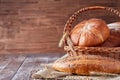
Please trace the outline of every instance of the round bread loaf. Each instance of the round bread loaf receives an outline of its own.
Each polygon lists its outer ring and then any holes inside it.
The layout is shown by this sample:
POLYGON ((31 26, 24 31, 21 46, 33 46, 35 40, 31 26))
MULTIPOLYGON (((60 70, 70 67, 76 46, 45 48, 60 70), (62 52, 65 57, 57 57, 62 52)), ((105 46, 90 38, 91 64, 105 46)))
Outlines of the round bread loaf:
POLYGON ((100 19, 92 18, 93 19, 85 20, 81 22, 73 28, 71 32, 70 31, 70 36, 72 41, 74 45, 79 46, 86 47, 90 46, 94 46, 98 45, 102 43, 108 38, 110 33, 109 28, 108 28, 106 23, 104 23, 106 22, 100 19))
POLYGON ((115 23, 111 23, 107 25, 110 30, 110 35, 107 40, 103 43, 97 46, 108 47, 120 47, 120 22, 113 22, 115 23))
POLYGON ((56 60, 53 65, 53 69, 54 68, 59 71, 71 73, 75 74, 86 75, 90 75, 90 72, 97 72, 112 73, 120 73, 120 62, 119 60, 111 59, 113 58, 104 57, 96 55, 81 55, 77 56, 68 56, 64 58, 56 60))

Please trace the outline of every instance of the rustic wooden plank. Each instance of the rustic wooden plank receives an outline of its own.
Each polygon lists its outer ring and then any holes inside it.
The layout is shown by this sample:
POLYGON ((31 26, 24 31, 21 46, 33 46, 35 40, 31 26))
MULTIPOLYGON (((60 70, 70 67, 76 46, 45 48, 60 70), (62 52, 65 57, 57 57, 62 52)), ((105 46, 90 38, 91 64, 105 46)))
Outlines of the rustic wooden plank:
POLYGON ((0 73, 10 62, 10 58, 4 55, 0 55, 0 73))
MULTIPOLYGON (((119 10, 120 12, 120 1, 118 0, 96 0, 98 1, 92 0, 75 0, 77 1, 69 0, 46 0, 48 1, 40 0, 19 0, 13 1, 15 0, 0 0, 0 50, 1 48, 0 52, 1 54, 3 50, 5 53, 9 53, 9 51, 5 49, 8 48, 12 50, 16 50, 16 54, 17 53, 28 52, 28 53, 32 51, 34 53, 44 51, 48 52, 52 52, 63 51, 62 49, 57 48, 57 44, 61 38, 64 25, 69 17, 76 11, 81 8, 89 6, 100 5, 105 6, 112 7, 119 10), (45 48, 45 45, 42 49, 43 44, 44 45, 46 44, 51 48, 53 49, 48 49, 48 47, 45 48), (31 44, 30 46, 28 45, 26 44, 31 44), (38 47, 40 47, 40 48, 38 51, 38 47)), ((79 22, 85 19, 91 18, 92 17, 96 17, 101 18, 108 22, 108 23, 116 21, 119 21, 119 18, 117 16, 109 14, 104 13, 104 11, 96 11, 92 12, 87 12, 83 15, 80 16, 78 20, 75 21, 73 26, 77 24, 79 22)))
POLYGON ((19 0, 15 1, 11 0, 0 0, 1 3, 24 3, 28 2, 28 4, 31 3, 37 3, 39 1, 37 0, 19 0))
POLYGON ((27 57, 24 62, 18 70, 15 75, 12 79, 13 80, 29 80, 31 69, 32 71, 33 66, 35 66, 35 64, 36 58, 32 57, 27 57))
POLYGON ((33 54, 35 55, 31 54, 33 55, 28 55, 24 62, 16 73, 14 77, 13 76, 12 80, 31 80, 31 76, 33 72, 34 74, 34 72, 39 70, 43 67, 40 66, 41 63, 45 63, 43 64, 52 62, 62 55, 64 54, 55 54, 53 56, 51 52, 51 54, 49 53, 48 52, 48 56, 43 53, 44 54, 33 54))
POLYGON ((11 79, 15 74, 16 72, 19 68, 23 62, 25 58, 25 55, 16 55, 8 57, 10 56, 8 55, 6 55, 6 58, 9 58, 8 61, 7 65, 0 71, 0 80, 11 80, 11 79))
POLYGON ((58 48, 57 45, 58 47, 58 43, 56 42, 52 42, 50 43, 40 43, 42 44, 36 43, 19 43, 12 45, 14 44, 7 44, 5 48, 6 51, 10 51, 11 49, 11 51, 16 49, 16 50, 20 49, 21 50, 27 50, 31 51, 34 50, 39 50, 40 48, 40 50, 44 49, 48 50, 46 49, 50 50, 51 48, 51 50, 55 48, 58 48))

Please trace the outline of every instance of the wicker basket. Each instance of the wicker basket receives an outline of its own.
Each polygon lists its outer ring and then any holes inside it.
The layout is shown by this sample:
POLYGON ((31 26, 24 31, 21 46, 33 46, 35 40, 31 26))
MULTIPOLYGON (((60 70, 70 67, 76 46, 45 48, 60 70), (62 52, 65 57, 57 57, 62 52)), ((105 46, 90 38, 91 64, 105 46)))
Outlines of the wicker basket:
POLYGON ((79 15, 84 12, 90 10, 95 10, 99 9, 108 11, 113 13, 120 17, 120 12, 119 12, 116 10, 108 7, 100 6, 94 6, 90 7, 86 7, 79 10, 72 15, 68 20, 65 26, 63 33, 63 35, 60 41, 59 46, 60 47, 62 47, 64 44, 64 50, 68 52, 67 53, 71 56, 75 56, 81 54, 81 53, 86 54, 86 53, 89 54, 89 53, 92 54, 92 53, 99 54, 111 57, 119 58, 120 60, 120 47, 86 47, 74 46, 70 38, 69 33, 71 29, 72 24, 79 15))

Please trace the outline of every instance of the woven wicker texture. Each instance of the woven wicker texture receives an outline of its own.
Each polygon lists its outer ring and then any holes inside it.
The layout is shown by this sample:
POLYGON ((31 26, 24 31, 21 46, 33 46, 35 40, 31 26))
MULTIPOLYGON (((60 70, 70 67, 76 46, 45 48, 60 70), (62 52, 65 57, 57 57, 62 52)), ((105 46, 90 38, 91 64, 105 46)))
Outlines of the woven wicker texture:
POLYGON ((60 47, 62 47, 64 44, 65 48, 64 48, 66 52, 67 50, 67 53, 71 56, 78 55, 82 53, 80 52, 85 53, 94 53, 92 54, 97 53, 97 54, 101 53, 101 55, 105 53, 106 54, 108 54, 106 56, 117 58, 119 58, 120 54, 120 47, 115 48, 117 47, 84 47, 74 46, 69 36, 70 36, 69 33, 71 31, 71 27, 73 23, 78 16, 80 16, 80 14, 86 11, 91 10, 99 10, 99 9, 108 11, 112 13, 113 13, 119 17, 120 17, 120 12, 119 12, 116 10, 112 8, 101 6, 93 6, 91 7, 86 7, 81 9, 76 12, 70 17, 66 23, 65 27, 64 28, 63 35, 60 41, 59 46, 60 47), (114 57, 117 56, 119 57, 114 57))

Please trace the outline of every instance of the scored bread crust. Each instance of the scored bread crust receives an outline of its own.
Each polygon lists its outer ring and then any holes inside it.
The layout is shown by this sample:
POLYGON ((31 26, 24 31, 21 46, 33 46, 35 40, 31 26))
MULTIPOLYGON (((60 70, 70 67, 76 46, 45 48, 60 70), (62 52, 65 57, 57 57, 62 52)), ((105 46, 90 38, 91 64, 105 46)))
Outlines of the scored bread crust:
POLYGON ((56 60, 53 64, 53 68, 59 71, 71 73, 75 74, 86 75, 90 75, 90 72, 97 72, 112 73, 120 73, 120 62, 119 60, 111 59, 113 58, 104 57, 97 55, 81 55, 77 56, 68 56, 62 59, 60 59, 56 60))
POLYGON ((110 33, 110 31, 105 21, 101 19, 94 18, 90 18, 92 19, 85 20, 76 25, 71 31, 70 33, 70 37, 74 45, 78 45, 82 47, 95 46, 96 46, 102 43, 109 37, 110 33))

